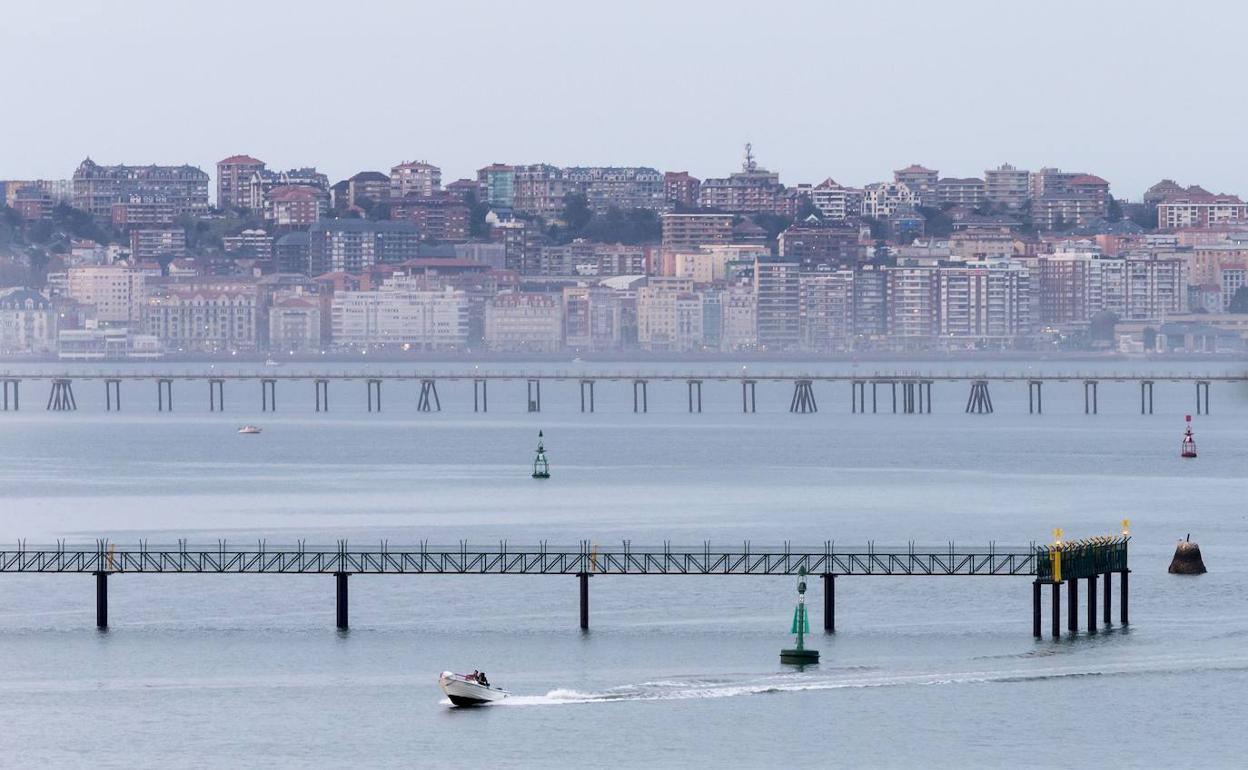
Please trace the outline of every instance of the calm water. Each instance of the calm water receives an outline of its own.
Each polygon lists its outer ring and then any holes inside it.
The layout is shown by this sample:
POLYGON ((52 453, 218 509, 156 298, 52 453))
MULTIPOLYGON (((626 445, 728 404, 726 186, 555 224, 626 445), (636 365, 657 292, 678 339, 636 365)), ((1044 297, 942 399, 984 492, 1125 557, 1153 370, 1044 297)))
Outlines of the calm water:
MULTIPOLYGON (((1132 523, 1132 626, 1060 642, 1032 640, 1028 578, 843 578, 838 581, 838 634, 814 638, 824 664, 798 672, 778 665, 792 609, 793 578, 597 577, 591 581, 591 633, 578 632, 576 581, 570 577, 354 577, 350 633, 333 630, 333 584, 330 576, 115 576, 111 582, 111 630, 94 631, 92 577, 0 575, 0 765, 110 767, 440 767, 464 757, 494 768, 576 763, 618 767, 916 766, 1108 764, 1242 766, 1248 678, 1248 395, 1240 386, 1213 385, 1212 416, 1195 418, 1201 458, 1183 463, 1176 457, 1184 414, 1193 409, 1193 385, 1157 383, 1154 416, 1139 416, 1137 386, 1103 382, 1098 417, 1085 416, 1079 383, 1046 385, 1044 417, 1029 416, 1025 383, 992 385, 996 415, 965 416, 966 385, 937 383, 934 415, 850 415, 848 385, 817 385, 818 415, 789 415, 786 386, 759 384, 759 414, 741 415, 739 385, 707 382, 702 415, 686 414, 684 384, 650 384, 650 414, 634 415, 627 382, 599 385, 596 414, 581 415, 575 383, 544 387, 542 415, 524 413, 524 383, 490 385, 490 414, 472 414, 470 383, 441 383, 442 414, 418 414, 413 385, 386 385, 384 413, 366 414, 362 381, 333 385, 331 415, 313 415, 311 382, 279 384, 279 413, 260 415, 258 384, 227 385, 227 414, 208 414, 205 383, 177 383, 175 413, 156 414, 153 383, 126 383, 124 413, 105 414, 102 384, 77 382, 78 414, 45 413, 46 385, 25 384, 22 413, 0 413, 0 540, 202 541, 335 542, 575 541, 813 543, 1029 543, 1059 525, 1072 537, 1116 531, 1123 516, 1132 523), (518 696, 503 705, 468 712, 449 709, 435 688, 436 673, 480 667, 518 696), (1165 574, 1175 540, 1189 532, 1202 546, 1210 574, 1194 579, 1165 574), (555 478, 533 483, 527 469, 538 429, 545 430, 555 478), (235 434, 244 421, 264 425, 260 437, 235 434)), ((1032 367, 1049 371, 1159 369, 1162 365, 1085 363, 1032 367)), ((1174 372, 1234 370, 1229 364, 1176 365, 1174 372)), ((821 626, 817 580, 812 625, 821 626)))

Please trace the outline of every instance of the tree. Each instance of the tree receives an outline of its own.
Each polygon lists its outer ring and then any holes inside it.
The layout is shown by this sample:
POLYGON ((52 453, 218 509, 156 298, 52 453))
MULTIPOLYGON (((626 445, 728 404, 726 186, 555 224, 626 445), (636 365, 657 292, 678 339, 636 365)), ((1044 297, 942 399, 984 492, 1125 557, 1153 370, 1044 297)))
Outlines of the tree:
POLYGON ((1248 314, 1248 286, 1242 286, 1235 291, 1228 308, 1228 312, 1239 314, 1248 314))
POLYGON ((564 197, 564 205, 562 217, 567 229, 573 233, 579 233, 587 227, 594 216, 593 211, 588 207, 586 195, 576 192, 567 192, 564 197))
POLYGON ((788 217, 772 213, 763 212, 754 214, 751 218, 753 223, 764 229, 767 234, 767 239, 769 243, 774 242, 780 233, 793 224, 793 220, 788 217))
POLYGON ((948 237, 953 233, 953 220, 944 210, 931 207, 918 207, 917 211, 925 217, 925 229, 926 235, 939 238, 948 237))
POLYGON ((1119 316, 1111 311, 1101 311, 1091 316, 1089 331, 1090 335, 1093 340, 1112 342, 1114 338, 1116 325, 1119 320, 1119 316))
POLYGON ((1121 204, 1112 195, 1108 197, 1107 218, 1108 222, 1117 222, 1123 220, 1123 209, 1121 204))
POLYGON ((1131 206, 1129 219, 1144 228, 1150 230, 1158 228, 1157 207, 1150 205, 1131 206))

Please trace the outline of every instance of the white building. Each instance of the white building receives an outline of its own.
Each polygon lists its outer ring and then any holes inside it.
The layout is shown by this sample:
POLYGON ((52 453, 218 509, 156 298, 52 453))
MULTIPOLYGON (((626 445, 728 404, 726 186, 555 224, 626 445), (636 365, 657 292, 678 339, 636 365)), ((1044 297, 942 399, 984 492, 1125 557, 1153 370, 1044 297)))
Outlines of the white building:
POLYGON ((34 289, 22 288, 0 290, 0 354, 27 354, 53 352, 56 346, 57 317, 48 298, 34 289))
POLYGON ((257 288, 252 282, 209 279, 186 284, 170 286, 160 294, 149 297, 143 313, 143 331, 158 338, 167 350, 185 352, 214 352, 255 349, 257 341, 257 288))
POLYGON ((145 274, 137 268, 110 265, 70 267, 67 272, 68 296, 83 305, 93 307, 92 318, 104 323, 135 324, 141 323, 147 296, 145 274))
POLYGON ((722 350, 729 351, 751 350, 757 348, 758 343, 757 326, 757 310, 756 295, 751 286, 730 286, 723 294, 721 306, 722 320, 720 345, 722 350))
POLYGON ((561 303, 558 297, 548 294, 524 293, 503 293, 486 302, 484 317, 484 343, 493 351, 508 351, 555 352, 563 345, 563 316, 561 303))
POLYGON ((829 177, 811 189, 810 196, 812 205, 826 218, 834 220, 842 220, 861 213, 864 194, 862 189, 841 186, 829 177))
POLYGON ((701 296, 693 291, 692 280, 685 279, 652 277, 648 285, 640 288, 637 293, 637 315, 638 343, 643 350, 658 351, 687 351, 702 347, 703 342, 703 304, 701 296))
POLYGON ((363 347, 386 345, 413 346, 426 349, 456 349, 466 346, 469 326, 469 307, 466 292, 448 287, 440 290, 423 289, 413 278, 397 275, 386 280, 378 291, 348 291, 335 293, 331 306, 331 324, 333 343, 338 346, 363 347))
POLYGON ((293 295, 276 299, 269 309, 269 347, 270 351, 291 352, 314 352, 322 349, 321 330, 321 314, 319 298, 309 295, 293 295))
POLYGON ((878 219, 882 219, 895 213, 900 209, 917 205, 917 197, 903 182, 869 184, 864 190, 861 214, 878 219))

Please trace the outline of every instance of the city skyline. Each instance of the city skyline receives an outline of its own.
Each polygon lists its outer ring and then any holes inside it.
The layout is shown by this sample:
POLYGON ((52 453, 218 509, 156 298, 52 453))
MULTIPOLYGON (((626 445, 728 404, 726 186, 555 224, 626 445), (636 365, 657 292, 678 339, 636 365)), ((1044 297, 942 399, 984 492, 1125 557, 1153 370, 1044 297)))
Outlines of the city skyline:
MULTIPOLYGON (((998 12, 977 3, 829 9, 810 4, 782 17, 753 12, 748 5, 629 8, 585 20, 559 2, 508 12, 483 4, 433 9, 371 4, 352 17, 319 7, 296 14, 280 3, 258 8, 170 9, 154 4, 80 3, 69 9, 13 8, 0 43, 16 59, 40 61, 39 77, 14 80, 8 98, 10 112, 29 119, 6 121, 0 145, 0 177, 61 179, 87 154, 103 163, 189 163, 209 170, 217 159, 242 151, 266 159, 277 169, 315 163, 333 179, 388 166, 398 158, 429 158, 453 180, 491 162, 639 165, 717 177, 737 167, 742 143, 752 141, 761 164, 791 182, 816 183, 829 176, 854 187, 887 178, 892 169, 918 162, 952 176, 970 176, 1005 162, 1021 167, 1094 168, 1114 184, 1117 197, 1135 200, 1159 177, 1230 193, 1248 187, 1248 173, 1232 153, 1236 120, 1203 120, 1193 105, 1226 106, 1225 85, 1215 78, 1189 78, 1186 67, 1152 67, 1151 56, 1163 51, 1167 61, 1200 61, 1209 72, 1234 71, 1233 23, 1208 27, 1158 14, 1159 5, 1104 4, 1073 17, 1065 6, 1012 10, 1012 26, 996 24, 998 12), (149 33, 140 43, 110 51, 113 68, 144 72, 146 90, 160 94, 161 110, 145 110, 88 66, 95 39, 133 39, 136 29, 149 33), (391 28, 417 30, 411 45, 372 46, 364 65, 326 64, 326 54, 391 28), (182 31, 193 27, 210 42, 237 30, 265 42, 248 57, 221 57, 182 31), (748 56, 735 55, 743 39, 760 41, 748 56), (174 62, 167 72, 143 66, 154 59, 174 62), (509 24, 473 24, 506 13, 509 24), (596 33, 595 22, 612 26, 609 40, 596 33), (49 101, 47 93, 75 95, 49 101)), ((1228 21, 1244 12, 1226 3, 1228 21)))

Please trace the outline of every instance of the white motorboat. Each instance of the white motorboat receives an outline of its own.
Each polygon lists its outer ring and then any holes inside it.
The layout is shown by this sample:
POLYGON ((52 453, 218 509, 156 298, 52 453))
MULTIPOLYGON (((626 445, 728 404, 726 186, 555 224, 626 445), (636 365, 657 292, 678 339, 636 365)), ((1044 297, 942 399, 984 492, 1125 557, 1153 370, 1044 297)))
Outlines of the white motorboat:
POLYGON ((459 674, 444 670, 439 677, 439 686, 442 691, 455 706, 477 706, 501 700, 510 694, 502 689, 482 684, 471 674, 459 674))
POLYGON ((260 427, 253 425, 246 425, 240 428, 236 431, 240 434, 258 434, 262 432, 262 429, 260 427))

